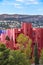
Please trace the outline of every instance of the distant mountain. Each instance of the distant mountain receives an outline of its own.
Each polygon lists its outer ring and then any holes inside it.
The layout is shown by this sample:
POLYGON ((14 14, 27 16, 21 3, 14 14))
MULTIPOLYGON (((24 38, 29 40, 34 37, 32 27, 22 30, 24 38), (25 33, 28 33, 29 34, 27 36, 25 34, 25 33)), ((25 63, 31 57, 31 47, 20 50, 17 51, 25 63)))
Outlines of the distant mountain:
POLYGON ((21 15, 15 14, 11 15, 7 14, 3 14, 1 15, 0 16, 0 20, 13 20, 24 21, 28 22, 37 21, 43 21, 43 15, 21 15))
POLYGON ((33 24, 33 26, 37 26, 35 27, 39 26, 43 26, 43 15, 25 15, 13 14, 11 15, 7 14, 4 14, 0 15, 0 22, 2 19, 2 21, 6 20, 6 22, 10 20, 11 21, 16 21, 14 22, 18 21, 19 23, 22 22, 29 22, 33 24))

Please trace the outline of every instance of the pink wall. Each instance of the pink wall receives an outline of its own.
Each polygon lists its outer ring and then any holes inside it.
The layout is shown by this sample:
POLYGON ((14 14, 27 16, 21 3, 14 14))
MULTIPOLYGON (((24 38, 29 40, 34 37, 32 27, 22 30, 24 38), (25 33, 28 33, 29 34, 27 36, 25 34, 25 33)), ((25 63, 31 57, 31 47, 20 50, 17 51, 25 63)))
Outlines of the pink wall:
POLYGON ((1 36, 1 41, 4 42, 5 42, 6 35, 2 33, 1 36))
POLYGON ((33 41, 33 44, 36 40, 38 43, 38 48, 41 48, 39 49, 43 48, 43 28, 32 28, 32 24, 30 23, 22 23, 22 27, 20 28, 7 29, 6 28, 6 33, 5 34, 1 34, 0 37, 2 42, 3 41, 4 42, 7 35, 8 35, 10 39, 9 43, 8 41, 6 42, 8 45, 8 47, 13 48, 14 47, 16 43, 16 39, 19 34, 21 33, 25 34, 25 35, 30 37, 33 41), (11 41, 11 38, 13 38, 13 41, 11 41))
POLYGON ((35 30, 33 29, 35 34, 34 35, 34 41, 37 41, 38 45, 39 50, 40 49, 43 48, 43 28, 35 28, 35 30))
POLYGON ((27 36, 29 36, 32 40, 32 32, 33 32, 32 28, 32 24, 30 23, 23 23, 22 26, 22 33, 23 33, 27 36))

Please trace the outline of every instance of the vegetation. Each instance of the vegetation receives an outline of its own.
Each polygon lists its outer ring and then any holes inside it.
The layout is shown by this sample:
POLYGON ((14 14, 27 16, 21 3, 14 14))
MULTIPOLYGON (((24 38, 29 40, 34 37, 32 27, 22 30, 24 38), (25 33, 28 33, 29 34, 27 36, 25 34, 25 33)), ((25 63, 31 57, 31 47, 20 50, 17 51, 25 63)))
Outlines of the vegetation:
POLYGON ((20 33, 16 40, 19 44, 24 44, 28 41, 28 37, 21 33, 21 35, 20 33))
POLYGON ((7 35, 5 39, 9 41, 10 41, 10 39, 7 35))
POLYGON ((23 34, 19 34, 19 35, 16 39, 16 40, 19 45, 21 51, 24 52, 25 47, 25 43, 29 42, 28 41, 28 37, 23 34))
POLYGON ((43 65, 43 49, 41 50, 40 59, 40 64, 43 65))
POLYGON ((5 45, 0 43, 0 65, 13 65, 11 64, 16 65, 30 65, 29 59, 28 61, 24 53, 21 52, 21 50, 11 50, 6 48, 5 45))
POLYGON ((27 59, 30 60, 32 57, 31 52, 32 54, 32 47, 31 49, 32 40, 28 37, 23 34, 21 34, 17 37, 16 41, 17 39, 17 43, 21 44, 19 45, 20 47, 21 52, 25 54, 27 59))
POLYGON ((34 48, 34 59, 35 65, 39 65, 39 61, 38 50, 37 43, 35 43, 34 48))
POLYGON ((32 47, 31 49, 32 40, 30 38, 27 44, 26 43, 25 53, 28 59, 31 59, 32 57, 31 52, 32 54, 32 47))
POLYGON ((13 65, 11 64, 16 65, 30 65, 30 63, 28 59, 27 61, 25 54, 23 52, 22 54, 20 50, 16 50, 14 51, 10 51, 9 61, 10 65, 13 65))
POLYGON ((0 43, 0 65, 7 65, 9 55, 9 51, 11 51, 5 47, 5 45, 0 43))

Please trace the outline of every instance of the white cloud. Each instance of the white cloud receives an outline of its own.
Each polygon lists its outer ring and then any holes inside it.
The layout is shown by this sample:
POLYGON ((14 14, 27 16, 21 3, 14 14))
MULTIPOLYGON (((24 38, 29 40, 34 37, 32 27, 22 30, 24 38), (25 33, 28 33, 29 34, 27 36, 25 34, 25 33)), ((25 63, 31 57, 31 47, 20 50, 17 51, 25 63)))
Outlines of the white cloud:
POLYGON ((38 0, 27 0, 26 3, 27 4, 38 4, 39 3, 38 0))
MULTIPOLYGON (((4 0, 2 3, 0 3, 1 6, 11 5, 11 6, 14 6, 15 8, 22 8, 22 5, 20 3, 17 2, 10 2, 8 0, 4 0)), ((18 0, 19 2, 20 0, 18 0)), ((22 0, 21 1, 22 1, 22 0)))
POLYGON ((39 3, 38 0, 30 0, 30 3, 34 4, 38 4, 39 3))
POLYGON ((16 3, 14 3, 14 6, 17 8, 22 8, 22 6, 20 4, 16 3))
POLYGON ((6 5, 4 6, 8 5, 12 5, 16 8, 21 8, 23 7, 19 4, 15 3, 2 3, 1 5, 3 6, 6 5))
POLYGON ((40 2, 37 0, 16 0, 16 2, 9 2, 8 0, 4 0, 1 4, 0 2, 1 5, 14 5, 16 7, 22 7, 19 5, 23 3, 26 5, 33 4, 38 4, 40 2), (17 4, 18 2, 19 4, 17 4))
POLYGON ((24 0, 15 0, 19 2, 24 2, 24 0))
POLYGON ((39 4, 39 2, 35 1, 37 2, 33 1, 35 2, 32 1, 30 1, 26 3, 27 5, 30 4, 39 4))
POLYGON ((22 2, 26 4, 38 4, 39 3, 38 0, 16 0, 16 2, 22 2))
POLYGON ((14 5, 15 7, 19 7, 20 5, 20 3, 14 2, 9 2, 8 0, 4 0, 1 4, 0 2, 0 5, 14 5))

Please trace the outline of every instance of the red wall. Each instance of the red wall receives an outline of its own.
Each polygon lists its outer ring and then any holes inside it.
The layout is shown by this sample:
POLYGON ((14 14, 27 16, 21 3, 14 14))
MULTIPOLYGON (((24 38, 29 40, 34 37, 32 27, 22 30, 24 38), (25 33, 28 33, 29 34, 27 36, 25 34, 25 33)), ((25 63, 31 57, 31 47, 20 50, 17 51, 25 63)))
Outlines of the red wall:
POLYGON ((32 37, 32 24, 30 23, 23 23, 22 26, 22 30, 25 35, 30 37, 31 39, 32 37))
MULTIPOLYGON (((38 48, 39 50, 43 48, 43 28, 33 28, 31 23, 22 23, 22 27, 20 28, 7 29, 6 31, 7 31, 5 35, 5 36, 8 35, 10 39, 8 47, 6 44, 7 47, 13 48, 16 44, 17 43, 16 40, 17 36, 21 33, 22 33, 27 36, 29 36, 32 40, 33 41, 32 44, 32 46, 34 42, 37 41, 38 48), (11 41, 11 36, 13 39, 13 41, 11 41)), ((7 45, 8 40, 6 43, 7 45)), ((2 38, 3 38, 3 37, 2 36, 2 38)))

